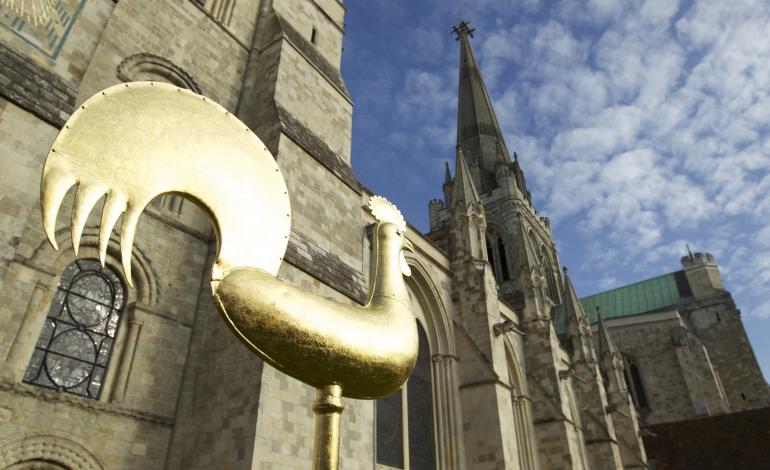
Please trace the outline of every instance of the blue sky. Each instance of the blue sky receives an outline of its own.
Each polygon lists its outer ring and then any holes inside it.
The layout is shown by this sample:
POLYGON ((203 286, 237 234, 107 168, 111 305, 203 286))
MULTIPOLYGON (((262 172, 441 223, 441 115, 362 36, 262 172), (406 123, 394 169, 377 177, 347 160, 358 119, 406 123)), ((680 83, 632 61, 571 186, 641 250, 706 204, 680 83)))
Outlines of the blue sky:
POLYGON ((465 18, 477 29, 472 44, 510 151, 518 153, 537 209, 552 220, 562 264, 568 266, 579 295, 583 296, 679 269, 687 246, 714 254, 728 289, 733 293, 766 378, 770 372, 770 171, 770 1, 605 0, 548 2, 533 0, 371 0, 348 2, 342 71, 354 101, 353 166, 359 178, 372 190, 394 201, 414 226, 427 231, 427 201, 440 197, 444 162, 454 157, 459 49, 450 28, 465 18))

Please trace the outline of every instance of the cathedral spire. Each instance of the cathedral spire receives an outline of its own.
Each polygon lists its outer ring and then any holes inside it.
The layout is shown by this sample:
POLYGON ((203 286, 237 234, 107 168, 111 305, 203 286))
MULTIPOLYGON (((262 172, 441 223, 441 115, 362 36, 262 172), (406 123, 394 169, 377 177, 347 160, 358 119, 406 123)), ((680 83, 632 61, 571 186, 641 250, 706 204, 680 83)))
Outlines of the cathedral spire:
POLYGON ((486 193, 497 187, 495 176, 495 165, 500 162, 507 163, 511 161, 495 114, 487 90, 480 73, 469 40, 475 30, 470 28, 467 21, 463 21, 453 29, 460 44, 460 63, 457 144, 462 147, 469 165, 474 171, 474 179, 481 194, 486 193))

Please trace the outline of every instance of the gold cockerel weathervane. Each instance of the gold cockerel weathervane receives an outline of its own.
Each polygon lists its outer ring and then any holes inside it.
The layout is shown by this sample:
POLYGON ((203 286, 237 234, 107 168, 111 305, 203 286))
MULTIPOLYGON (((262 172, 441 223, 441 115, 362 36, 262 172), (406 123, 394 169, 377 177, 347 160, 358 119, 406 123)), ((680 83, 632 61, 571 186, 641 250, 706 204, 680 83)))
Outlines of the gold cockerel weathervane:
POLYGON ((406 224, 397 208, 381 197, 372 197, 369 206, 377 221, 374 239, 374 275, 367 304, 362 307, 340 303, 305 291, 276 277, 288 243, 290 228, 290 205, 286 184, 272 155, 256 135, 232 114, 203 96, 164 83, 138 82, 110 87, 86 101, 71 117, 53 143, 44 166, 41 187, 41 201, 44 230, 55 249, 55 220, 64 196, 72 186, 78 185, 73 205, 71 225, 73 246, 76 253, 87 217, 98 200, 106 195, 100 223, 99 256, 103 265, 110 234, 122 214, 120 240, 123 269, 131 286, 131 254, 138 218, 148 203, 160 194, 177 193, 192 199, 209 214, 217 235, 218 251, 212 274, 212 291, 218 310, 239 339, 264 360, 285 373, 318 389, 313 409, 316 416, 313 469, 337 470, 339 457, 339 426, 343 396, 372 400, 398 391, 414 368, 418 343, 416 325, 404 279, 410 273, 401 251, 414 249, 405 237, 406 224))

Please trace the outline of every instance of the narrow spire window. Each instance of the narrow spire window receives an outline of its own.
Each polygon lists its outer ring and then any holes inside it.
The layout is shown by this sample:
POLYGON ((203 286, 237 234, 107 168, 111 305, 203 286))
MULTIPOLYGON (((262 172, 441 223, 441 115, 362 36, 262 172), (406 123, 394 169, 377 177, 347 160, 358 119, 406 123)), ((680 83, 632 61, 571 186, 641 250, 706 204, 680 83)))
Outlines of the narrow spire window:
POLYGON ((633 401, 638 410, 644 411, 649 410, 649 406, 638 365, 634 359, 627 355, 624 355, 625 365, 626 365, 624 373, 627 386, 632 396, 633 401))
POLYGON ((311 32, 311 36, 310 40, 312 44, 316 45, 317 44, 318 36, 318 32, 316 28, 314 27, 313 27, 311 32))
POLYGON ((558 295, 556 286, 555 277, 553 269, 549 266, 547 269, 547 282, 549 294, 550 298, 556 303, 558 303, 558 295))
POLYGON ((509 279, 509 273, 507 263, 505 247, 502 239, 498 234, 498 250, 497 254, 498 254, 501 273, 502 280, 505 281, 509 279))
POLYGON ((509 280, 510 278, 507 261, 506 251, 504 242, 501 236, 495 232, 491 232, 487 237, 487 258, 492 268, 495 278, 498 283, 509 280))

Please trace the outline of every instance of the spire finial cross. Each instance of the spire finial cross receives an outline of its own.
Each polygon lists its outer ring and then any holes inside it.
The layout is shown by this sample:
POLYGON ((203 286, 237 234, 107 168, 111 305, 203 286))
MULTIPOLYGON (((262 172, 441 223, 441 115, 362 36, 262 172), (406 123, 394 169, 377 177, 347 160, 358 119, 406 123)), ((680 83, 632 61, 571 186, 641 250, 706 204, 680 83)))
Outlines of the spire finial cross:
POLYGON ((470 28, 469 23, 463 19, 458 26, 453 27, 453 31, 456 35, 456 40, 459 40, 463 35, 467 35, 474 38, 473 33, 475 32, 475 28, 470 28))

